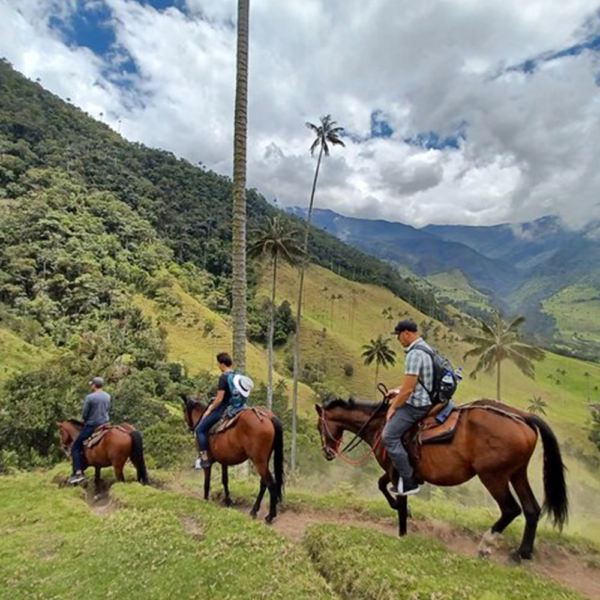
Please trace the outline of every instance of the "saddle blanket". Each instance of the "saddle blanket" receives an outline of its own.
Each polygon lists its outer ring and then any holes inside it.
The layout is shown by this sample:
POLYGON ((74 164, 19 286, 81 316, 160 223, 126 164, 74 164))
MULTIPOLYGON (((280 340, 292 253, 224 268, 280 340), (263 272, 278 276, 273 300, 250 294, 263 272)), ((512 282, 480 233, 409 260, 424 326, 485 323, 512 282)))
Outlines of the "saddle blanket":
POLYGON ((110 423, 106 423, 106 424, 99 426, 89 438, 85 440, 83 444, 85 448, 91 448, 97 445, 104 437, 110 430, 116 429, 128 433, 126 429, 120 425, 111 425, 110 423))
POLYGON ((262 407, 247 407, 238 412, 234 416, 230 417, 226 415, 211 428, 209 432, 210 436, 219 434, 229 429, 235 425, 241 414, 249 410, 255 413, 261 421, 265 418, 269 416, 267 409, 262 407))

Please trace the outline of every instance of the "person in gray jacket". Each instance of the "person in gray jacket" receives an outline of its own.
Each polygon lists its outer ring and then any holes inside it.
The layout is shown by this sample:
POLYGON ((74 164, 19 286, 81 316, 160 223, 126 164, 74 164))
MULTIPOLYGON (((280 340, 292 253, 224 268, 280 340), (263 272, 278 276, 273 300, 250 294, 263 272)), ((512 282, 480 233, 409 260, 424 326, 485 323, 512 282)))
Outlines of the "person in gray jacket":
POLYGON ((84 480, 84 452, 83 443, 93 434, 97 427, 109 422, 109 415, 111 399, 110 395, 103 390, 104 384, 103 378, 99 377, 94 377, 90 383, 91 393, 86 396, 83 406, 82 414, 83 420, 83 427, 78 437, 73 444, 71 449, 73 465, 73 474, 68 481, 69 484, 77 484, 84 480))

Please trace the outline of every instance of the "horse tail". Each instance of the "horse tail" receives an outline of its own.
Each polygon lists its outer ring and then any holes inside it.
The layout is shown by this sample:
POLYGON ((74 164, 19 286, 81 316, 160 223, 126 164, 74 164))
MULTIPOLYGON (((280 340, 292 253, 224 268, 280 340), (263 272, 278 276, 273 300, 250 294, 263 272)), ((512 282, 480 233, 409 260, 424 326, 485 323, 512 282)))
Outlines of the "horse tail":
POLYGON ((144 456, 142 434, 138 431, 135 430, 129 433, 132 441, 132 445, 130 457, 132 462, 136 469, 138 482, 142 483, 143 485, 147 485, 149 482, 144 456))
POLYGON ((528 425, 537 430, 541 436, 544 450, 544 469, 543 473, 545 497, 543 511, 549 515, 553 525, 561 530, 568 520, 569 505, 565 473, 566 468, 563 462, 558 442, 549 425, 536 415, 528 415, 525 419, 528 425))
POLYGON ((283 499, 283 495, 285 479, 284 468, 284 441, 283 426, 280 420, 275 415, 271 419, 273 424, 275 433, 272 449, 272 452, 274 456, 274 476, 276 487, 276 492, 277 502, 281 502, 283 499))

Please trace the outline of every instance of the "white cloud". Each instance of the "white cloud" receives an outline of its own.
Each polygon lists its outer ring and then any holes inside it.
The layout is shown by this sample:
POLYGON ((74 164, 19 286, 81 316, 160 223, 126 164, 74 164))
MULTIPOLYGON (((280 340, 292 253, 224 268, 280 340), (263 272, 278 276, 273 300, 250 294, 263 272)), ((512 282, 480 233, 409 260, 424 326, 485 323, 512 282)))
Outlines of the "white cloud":
MULTIPOLYGON (((353 134, 345 149, 335 148, 323 166, 316 204, 350 215, 384 218, 418 224, 452 222, 480 224, 524 220, 555 212, 575 226, 600 216, 600 173, 595 164, 600 145, 598 55, 589 52, 540 63, 534 74, 505 69, 570 46, 600 31, 596 0, 532 0, 525 4, 516 0, 452 0, 423 3, 389 0, 305 0, 300 3, 253 0, 251 8, 250 81, 248 183, 282 204, 306 204, 315 165, 307 150, 312 140, 303 122, 330 113, 353 134), (404 141, 422 132, 435 131, 443 137, 454 134, 460 125, 467 135, 457 149, 427 150, 404 141), (379 109, 395 132, 391 138, 369 138, 371 113, 379 109)), ((76 0, 23 0, 18 3, 0 0, 0 52, 29 77, 41 77, 43 85, 97 117, 101 112, 130 139, 167 149, 225 174, 231 173, 235 56, 236 0, 188 0, 186 13, 174 8, 161 12, 132 0, 107 0, 118 47, 104 58, 84 48, 69 46, 48 24, 49 16, 58 14, 67 19, 78 6, 76 0), (123 56, 130 56, 138 67, 127 88, 114 84, 123 56)))

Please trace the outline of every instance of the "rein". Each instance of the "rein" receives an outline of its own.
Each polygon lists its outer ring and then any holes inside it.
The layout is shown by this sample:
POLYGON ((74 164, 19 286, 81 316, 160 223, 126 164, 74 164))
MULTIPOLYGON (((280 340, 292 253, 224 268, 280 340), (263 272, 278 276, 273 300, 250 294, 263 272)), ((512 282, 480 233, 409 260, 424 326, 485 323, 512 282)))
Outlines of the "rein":
MULTIPOLYGON (((376 436, 372 447, 368 450, 366 454, 356 461, 349 458, 346 455, 359 446, 365 440, 360 436, 377 415, 384 406, 388 406, 385 396, 387 396, 388 391, 384 384, 379 384, 378 388, 384 396, 384 400, 378 405, 368 419, 359 429, 350 442, 340 451, 336 449, 333 451, 336 457, 352 465, 359 465, 365 462, 376 450, 382 438, 382 432, 379 432, 376 436)), ((336 440, 332 434, 327 423, 327 419, 323 415, 321 418, 326 434, 331 441, 336 442, 336 440)), ((326 447, 325 440, 322 440, 324 449, 326 447)))

